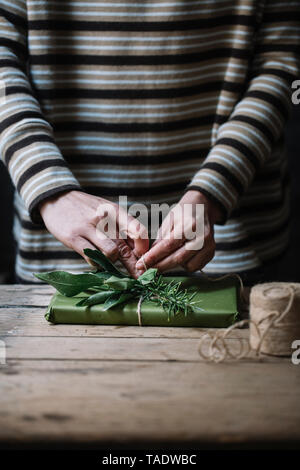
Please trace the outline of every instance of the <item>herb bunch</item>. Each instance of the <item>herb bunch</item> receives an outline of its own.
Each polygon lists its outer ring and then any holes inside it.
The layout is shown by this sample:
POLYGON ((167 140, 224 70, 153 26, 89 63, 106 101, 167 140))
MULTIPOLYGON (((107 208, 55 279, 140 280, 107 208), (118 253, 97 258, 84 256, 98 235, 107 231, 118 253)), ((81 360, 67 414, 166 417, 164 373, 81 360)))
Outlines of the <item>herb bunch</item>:
POLYGON ((96 271, 79 274, 73 274, 63 271, 56 271, 34 274, 37 278, 53 286, 62 294, 69 297, 85 292, 90 295, 81 298, 76 305, 89 307, 98 304, 102 304, 103 310, 108 310, 116 305, 121 304, 133 299, 140 298, 152 301, 161 306, 168 313, 168 318, 179 313, 183 313, 186 315, 196 309, 201 310, 193 300, 196 293, 191 293, 186 289, 181 289, 181 281, 166 281, 163 276, 158 274, 157 269, 150 268, 137 279, 128 276, 117 269, 103 253, 98 250, 84 249, 85 254, 102 269, 96 271))

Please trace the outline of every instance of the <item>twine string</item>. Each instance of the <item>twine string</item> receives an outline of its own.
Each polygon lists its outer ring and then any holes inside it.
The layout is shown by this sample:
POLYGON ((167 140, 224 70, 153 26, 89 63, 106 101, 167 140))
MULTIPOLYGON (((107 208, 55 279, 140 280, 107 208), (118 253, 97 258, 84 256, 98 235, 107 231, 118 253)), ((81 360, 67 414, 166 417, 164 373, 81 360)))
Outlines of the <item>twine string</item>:
MULTIPOLYGON (((252 349, 258 357, 262 355, 262 346, 264 341, 268 336, 272 327, 278 327, 282 326, 282 320, 287 316, 290 311, 295 299, 296 292, 292 285, 284 286, 288 292, 288 302, 282 312, 275 310, 270 312, 258 321, 251 319, 243 320, 232 325, 228 328, 224 330, 220 330, 213 334, 207 333, 201 337, 198 347, 198 351, 201 357, 206 360, 216 362, 223 362, 226 358, 239 359, 246 357, 252 349), (255 349, 251 347, 249 337, 246 341, 242 338, 236 338, 239 343, 240 348, 238 353, 234 353, 230 350, 228 342, 225 341, 230 332, 235 329, 242 327, 246 325, 250 325, 253 326, 259 339, 259 340, 255 349), (207 340, 209 341, 209 346, 207 355, 204 351, 204 345, 207 340), (269 320, 269 323, 262 333, 260 326, 269 320)), ((284 322, 284 326, 294 327, 296 323, 288 322, 290 323, 284 322)), ((269 287, 262 290, 263 297, 266 297, 266 291, 271 288, 269 287)))
MULTIPOLYGON (((142 318, 141 307, 143 300, 143 296, 140 296, 137 306, 137 313, 139 326, 143 326, 142 322, 142 318)), ((146 271, 148 268, 144 259, 144 255, 142 255, 141 258, 142 261, 145 269, 146 271)))
POLYGON ((144 267, 147 272, 148 268, 145 261, 144 256, 143 254, 141 257, 142 258, 140 258, 143 263, 144 267))
POLYGON ((142 295, 139 299, 137 306, 137 314, 138 318, 139 326, 142 326, 142 322, 141 305, 143 300, 143 296, 142 295))
POLYGON ((215 278, 208 275, 201 270, 200 271, 203 277, 207 280, 211 282, 216 282, 229 278, 234 278, 238 279, 240 286, 240 296, 242 300, 246 302, 246 298, 245 294, 244 285, 241 277, 236 273, 228 273, 215 278))
MULTIPOLYGON (((260 355, 263 342, 266 338, 270 331, 273 326, 277 327, 281 327, 281 321, 286 317, 290 310, 294 302, 295 294, 295 290, 291 285, 283 286, 288 292, 288 301, 286 306, 284 310, 280 313, 278 310, 272 311, 266 316, 259 321, 257 323, 258 337, 260 338, 256 350, 256 354, 260 355), (272 319, 267 326, 263 333, 261 335, 261 330, 259 329, 259 325, 271 318, 272 319)), ((266 291, 270 289, 269 287, 263 289, 262 294, 266 298, 266 291)), ((252 324, 256 324, 255 323, 252 319, 252 324)))
MULTIPOLYGON (((251 351, 254 351, 256 356, 261 356, 263 343, 269 335, 272 328, 278 328, 283 324, 282 322, 289 313, 294 303, 296 291, 291 284, 283 286, 288 295, 288 300, 286 305, 281 313, 279 309, 270 311, 258 321, 254 321, 253 318, 242 320, 225 329, 221 329, 213 333, 206 332, 201 338, 198 347, 199 354, 204 360, 219 363, 228 358, 238 360, 247 357, 251 351), (242 327, 246 325, 250 326, 255 330, 258 340, 256 347, 252 348, 250 342, 250 337, 246 340, 243 338, 236 338, 239 345, 238 351, 233 351, 229 346, 229 342, 225 340, 233 330, 242 327), (204 353, 204 344, 208 341, 208 353, 204 353), (266 328, 261 328, 264 323, 266 323, 266 328)), ((234 278, 238 279, 240 285, 239 294, 242 301, 246 302, 245 292, 243 282, 240 276, 236 273, 229 273, 216 278, 209 276, 201 270, 200 271, 203 277, 211 282, 217 282, 229 278, 234 278)), ((140 296, 137 306, 137 314, 139 326, 143 326, 141 308, 144 296, 140 296)), ((265 298, 267 297, 266 292, 272 288, 270 285, 262 289, 261 295, 265 298)), ((141 258, 146 271, 148 269, 143 254, 141 258)), ((284 322, 284 326, 294 327, 295 323, 284 322)))

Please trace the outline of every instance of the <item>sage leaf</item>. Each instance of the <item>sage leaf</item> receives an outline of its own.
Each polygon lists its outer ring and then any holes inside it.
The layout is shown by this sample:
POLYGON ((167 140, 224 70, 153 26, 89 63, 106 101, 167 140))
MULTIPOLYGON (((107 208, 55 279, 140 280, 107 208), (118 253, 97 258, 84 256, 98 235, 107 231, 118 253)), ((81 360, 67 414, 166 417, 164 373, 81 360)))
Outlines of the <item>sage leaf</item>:
POLYGON ((108 285, 109 287, 110 288, 121 291, 125 291, 130 289, 133 288, 137 281, 131 278, 124 278, 120 279, 120 278, 116 276, 112 276, 106 280, 105 281, 105 285, 108 285))
POLYGON ((111 275, 112 274, 102 271, 94 271, 96 272, 91 271, 92 274, 96 275, 99 279, 104 279, 102 280, 108 279, 111 275))
POLYGON ((114 294, 109 298, 106 300, 102 307, 102 309, 106 311, 113 307, 117 305, 125 302, 128 300, 133 298, 134 296, 133 294, 129 293, 124 293, 122 294, 114 294))
POLYGON ((146 285, 152 282, 155 278, 157 273, 157 269, 155 268, 151 268, 146 271, 140 276, 139 276, 137 280, 143 285, 146 285))
POLYGON ((88 288, 100 286, 103 284, 103 280, 97 276, 93 274, 89 273, 77 274, 73 274, 63 271, 52 271, 54 272, 34 273, 35 277, 51 285, 55 288, 62 294, 66 296, 71 297, 79 293, 88 289, 88 288))
POLYGON ((94 294, 88 297, 82 299, 75 305, 78 306, 90 306, 105 302, 110 296, 116 292, 113 291, 103 291, 94 294))
POLYGON ((102 252, 98 250, 93 250, 89 248, 85 248, 84 252, 91 260, 95 262, 103 268, 103 270, 113 275, 123 278, 123 277, 127 277, 127 275, 118 270, 102 252))

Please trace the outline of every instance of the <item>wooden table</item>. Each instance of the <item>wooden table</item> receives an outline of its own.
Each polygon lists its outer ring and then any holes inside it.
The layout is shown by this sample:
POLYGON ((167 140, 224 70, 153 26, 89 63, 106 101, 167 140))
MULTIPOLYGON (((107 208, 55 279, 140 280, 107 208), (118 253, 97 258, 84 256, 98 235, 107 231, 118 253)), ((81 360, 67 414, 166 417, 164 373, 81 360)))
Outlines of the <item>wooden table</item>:
MULTIPOLYGON (((259 359, 249 358, 238 362, 232 361, 218 364, 202 361, 197 350, 199 340, 205 329, 104 326, 52 325, 45 321, 44 312, 53 291, 49 286, 0 286, 0 336, 5 343, 7 358, 6 365, 0 365, 0 445, 31 446, 59 444, 93 445, 101 447, 109 446, 134 448, 145 445, 165 445, 185 447, 196 444, 198 448, 210 445, 250 446, 254 444, 298 445, 300 441, 300 366, 293 365, 290 359, 266 357, 259 359)), ((238 337, 246 341, 248 329, 233 331, 228 340, 233 347, 238 337)))

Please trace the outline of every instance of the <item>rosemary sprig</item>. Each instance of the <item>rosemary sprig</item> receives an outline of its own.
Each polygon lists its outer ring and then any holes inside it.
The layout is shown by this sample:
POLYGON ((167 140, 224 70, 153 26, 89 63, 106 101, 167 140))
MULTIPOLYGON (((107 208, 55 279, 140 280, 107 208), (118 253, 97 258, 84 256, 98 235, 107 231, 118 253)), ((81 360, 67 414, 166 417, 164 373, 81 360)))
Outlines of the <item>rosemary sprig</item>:
POLYGON ((182 312, 186 315, 191 312, 195 303, 191 301, 195 296, 197 292, 190 293, 185 289, 181 289, 181 281, 173 280, 169 282, 165 281, 162 275, 156 274, 152 281, 141 289, 140 290, 140 294, 143 298, 143 300, 150 300, 155 302, 161 306, 168 314, 169 319, 171 315, 175 315, 182 312))

